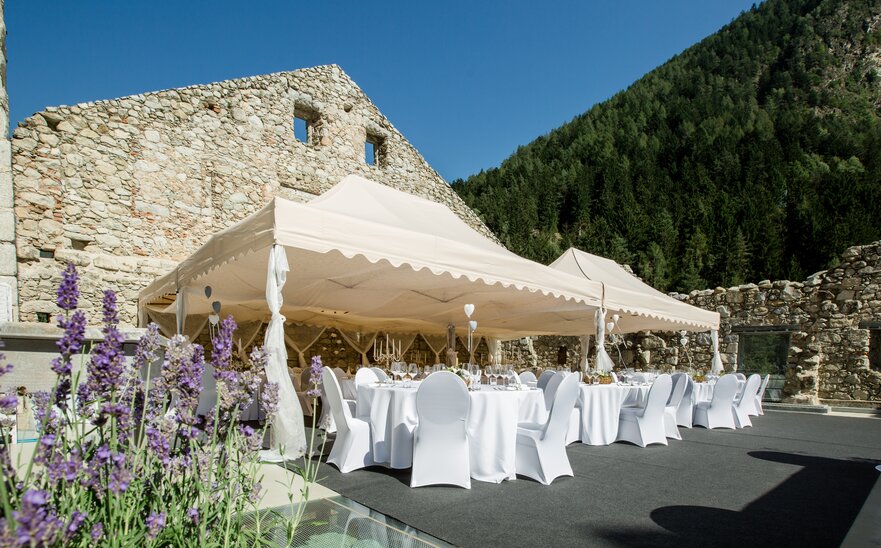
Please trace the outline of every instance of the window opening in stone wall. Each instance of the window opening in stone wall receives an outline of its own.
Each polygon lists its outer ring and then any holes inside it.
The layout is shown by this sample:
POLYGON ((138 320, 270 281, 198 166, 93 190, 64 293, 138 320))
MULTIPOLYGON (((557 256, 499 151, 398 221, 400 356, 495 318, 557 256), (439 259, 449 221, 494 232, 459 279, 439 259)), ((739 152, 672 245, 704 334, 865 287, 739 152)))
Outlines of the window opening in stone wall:
POLYGON ((365 141, 364 159, 366 164, 371 166, 382 167, 382 155, 384 151, 384 138, 374 135, 368 134, 365 141))
POLYGON ((738 349, 738 370, 747 375, 755 373, 762 375, 771 374, 763 399, 765 401, 778 402, 783 400, 783 390, 785 383, 785 375, 788 365, 788 356, 790 344, 790 333, 740 333, 738 349))
POLYGON ((306 119, 301 117, 295 116, 294 121, 294 135, 297 140, 306 144, 309 140, 309 124, 306 119))
POLYGON ((85 249, 89 242, 85 240, 75 239, 71 239, 71 246, 73 250, 81 251, 85 250, 85 249))
POLYGON ((37 318, 37 322, 42 323, 50 323, 50 314, 45 312, 37 312, 36 314, 37 318))
POLYGON ((39 257, 42 258, 54 258, 54 251, 50 250, 40 250, 39 253, 39 257))
POLYGON ((870 369, 877 371, 881 371, 881 328, 877 329, 869 329, 869 352, 868 356, 870 369))
POLYGON ((790 335, 786 333, 741 333, 739 337, 738 358, 738 370, 748 373, 771 374, 785 374, 787 367, 790 342, 790 335))

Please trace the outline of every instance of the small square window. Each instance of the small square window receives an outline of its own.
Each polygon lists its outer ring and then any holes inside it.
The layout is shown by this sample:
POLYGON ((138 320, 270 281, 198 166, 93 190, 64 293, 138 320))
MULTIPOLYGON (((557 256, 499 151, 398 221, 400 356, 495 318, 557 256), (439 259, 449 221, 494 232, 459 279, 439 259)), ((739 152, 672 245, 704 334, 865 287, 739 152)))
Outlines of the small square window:
POLYGON ((375 143, 366 140, 365 145, 365 163, 369 165, 376 165, 376 148, 375 143))
POLYGON ((384 151, 384 138, 374 135, 368 134, 365 141, 364 160, 367 165, 378 167, 382 167, 382 163, 384 151))
POLYGON ((309 122, 304 118, 295 115, 294 122, 294 135, 297 140, 306 144, 309 140, 309 122))
POLYGON ((54 258, 54 251, 52 250, 42 250, 42 248, 39 252, 39 257, 42 258, 54 258))
POLYGON ((37 312, 36 314, 38 323, 50 323, 50 314, 45 312, 37 312))
POLYGON ((71 239, 71 245, 72 249, 80 251, 84 251, 89 242, 85 240, 75 239, 71 239))

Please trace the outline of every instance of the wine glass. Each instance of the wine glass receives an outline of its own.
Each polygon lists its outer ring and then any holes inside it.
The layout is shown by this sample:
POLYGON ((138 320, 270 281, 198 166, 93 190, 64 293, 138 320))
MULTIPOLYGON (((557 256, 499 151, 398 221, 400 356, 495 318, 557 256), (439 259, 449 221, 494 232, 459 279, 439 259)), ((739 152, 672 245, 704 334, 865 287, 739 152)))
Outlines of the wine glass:
POLYGON ((419 368, 416 363, 411 363, 409 367, 409 370, 410 376, 412 380, 416 380, 419 374, 419 368))
POLYGON ((403 381, 404 372, 403 369, 403 364, 399 362, 395 361, 392 364, 392 373, 395 378, 400 378, 401 381, 403 381))

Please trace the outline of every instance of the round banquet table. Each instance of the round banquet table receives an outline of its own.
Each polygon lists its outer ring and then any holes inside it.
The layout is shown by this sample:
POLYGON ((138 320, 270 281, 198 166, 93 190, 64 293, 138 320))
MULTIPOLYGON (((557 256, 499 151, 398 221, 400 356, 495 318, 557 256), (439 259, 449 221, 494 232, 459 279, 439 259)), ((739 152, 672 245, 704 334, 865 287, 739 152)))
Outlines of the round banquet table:
POLYGON ((602 385, 580 384, 578 404, 581 410, 581 442, 590 445, 608 445, 616 441, 618 429, 620 411, 623 405, 642 405, 651 385, 624 385, 610 384, 602 385))
MULTIPOLYGON (((546 415, 543 393, 540 389, 512 391, 498 390, 484 385, 480 391, 470 391, 471 407, 466 426, 469 443, 471 477, 476 480, 497 483, 507 479, 516 479, 515 459, 517 422, 541 422, 546 415)), ((412 387, 365 385, 357 386, 356 414, 370 422, 374 462, 396 469, 412 467, 413 441, 413 432, 418 422, 416 408, 417 382, 412 387)))

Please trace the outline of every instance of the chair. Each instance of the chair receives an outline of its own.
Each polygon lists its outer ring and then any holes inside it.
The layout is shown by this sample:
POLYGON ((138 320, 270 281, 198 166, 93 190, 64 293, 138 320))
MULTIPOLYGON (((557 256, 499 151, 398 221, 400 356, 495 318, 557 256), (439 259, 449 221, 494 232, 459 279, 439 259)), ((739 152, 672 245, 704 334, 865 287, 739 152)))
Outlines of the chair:
POLYGON ((733 411, 736 425, 738 428, 751 427, 752 425, 749 416, 749 412, 755 410, 755 400, 762 381, 758 374, 752 374, 747 380, 740 398, 733 405, 733 411))
MULTIPOLYGON (((546 411, 549 413, 553 405, 556 391, 563 380, 565 379, 565 375, 552 372, 551 376, 543 390, 546 411)), ((543 372, 542 376, 544 376, 543 372)))
POLYGON ((367 421, 353 416, 349 407, 343 400, 341 390, 335 374, 328 367, 322 371, 322 378, 325 395, 337 428, 337 434, 327 462, 335 465, 343 474, 373 464, 370 426, 367 421))
POLYGON ((574 476, 566 451, 565 437, 567 432, 567 424, 570 418, 578 396, 578 376, 566 376, 559 384, 555 391, 553 404, 548 419, 544 424, 536 423, 518 423, 516 453, 515 460, 517 473, 531 478, 547 486, 558 476, 574 476))
MULTIPOLYGON (((574 377, 579 380, 579 375, 574 375, 569 372, 564 371, 554 373, 544 390, 544 396, 546 412, 549 415, 553 406, 556 392, 563 380, 569 377, 574 377)), ((565 438, 567 445, 581 439, 581 411, 576 406, 570 414, 570 419, 567 426, 567 432, 565 438)))
POLYGON ((688 385, 688 375, 684 373, 676 373, 671 376, 673 385, 671 393, 664 410, 664 415, 665 431, 666 437, 679 440, 682 439, 677 427, 677 413, 684 396, 685 391, 688 385))
POLYGON ((410 487, 417 487, 426 485, 445 484, 455 485, 470 489, 470 457, 466 426, 471 404, 471 398, 465 385, 457 375, 446 370, 430 375, 419 387, 416 397, 416 407, 418 423, 414 431, 413 463, 410 487))
POLYGON ((634 373, 630 378, 632 380, 641 384, 646 384, 647 382, 647 378, 645 374, 643 373, 634 373))
POLYGON ((738 380, 742 382, 746 382, 747 378, 745 375, 745 374, 738 372, 734 373, 734 374, 738 380))
POLYGON ((686 387, 683 396, 676 414, 676 420, 677 426, 681 427, 692 428, 693 423, 694 403, 693 401, 694 397, 694 381, 690 376, 686 375, 686 387))
POLYGON ((365 367, 358 370, 355 376, 354 383, 356 387, 363 385, 367 385, 376 383, 379 379, 375 372, 370 368, 365 367))
POLYGON ((537 378, 533 372, 527 370, 520 373, 519 377, 522 384, 527 384, 531 382, 537 382, 537 378))
POLYGON ((755 401, 755 410, 757 415, 763 415, 762 400, 770 378, 770 374, 766 374, 762 381, 760 388, 756 396, 755 401))
POLYGON ((544 390, 546 386, 550 380, 554 375, 554 371, 549 370, 545 370, 539 377, 537 381, 537 387, 544 390))
POLYGON ((379 381, 385 382, 388 378, 387 374, 381 368, 377 367, 373 367, 371 368, 370 368, 376 375, 379 381))
POLYGON ((613 384, 617 384, 619 381, 617 374, 613 371, 611 371, 610 374, 612 381, 613 384))
POLYGON ((738 388, 738 379, 732 373, 722 377, 714 384, 712 400, 699 402, 695 405, 693 421, 695 425, 699 425, 709 429, 718 428, 735 428, 733 404, 738 388))
POLYGON ((617 441, 627 441, 643 447, 655 443, 667 445, 667 439, 665 431, 665 406, 670 397, 672 389, 672 381, 669 374, 660 374, 655 380, 650 388, 643 407, 622 407, 619 416, 619 424, 617 441))

